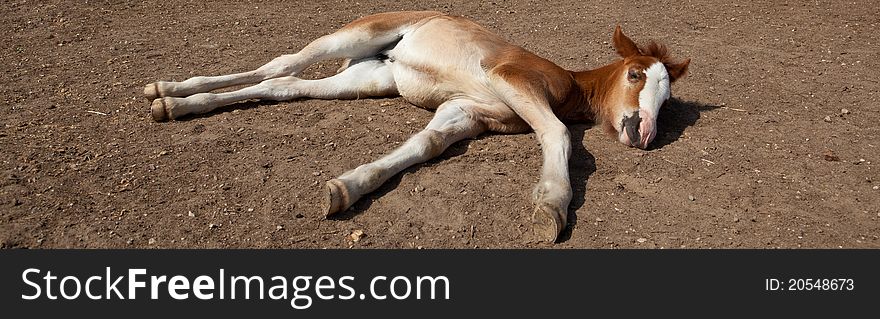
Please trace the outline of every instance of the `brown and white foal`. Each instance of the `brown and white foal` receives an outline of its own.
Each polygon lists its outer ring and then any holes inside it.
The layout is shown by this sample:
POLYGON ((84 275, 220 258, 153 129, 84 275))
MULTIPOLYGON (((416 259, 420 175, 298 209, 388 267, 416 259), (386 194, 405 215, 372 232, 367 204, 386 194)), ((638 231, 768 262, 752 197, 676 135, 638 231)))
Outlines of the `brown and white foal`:
POLYGON ((673 64, 664 46, 653 43, 640 48, 617 27, 613 36, 613 44, 622 59, 597 69, 580 72, 568 71, 505 40, 470 20, 437 12, 393 12, 373 15, 353 21, 336 32, 313 41, 297 53, 281 56, 253 71, 229 75, 190 78, 182 82, 154 82, 144 88, 145 97, 152 99, 151 112, 156 122, 173 119, 189 114, 205 113, 227 104, 250 99, 287 100, 304 97, 322 99, 355 99, 363 97, 401 96, 414 105, 437 112, 424 130, 416 134, 400 147, 374 162, 362 165, 326 183, 325 213, 329 215, 344 211, 364 195, 376 189, 391 177, 408 167, 439 155, 451 144, 486 132, 519 133, 535 130, 544 156, 541 178, 533 193, 535 208, 531 217, 534 233, 541 240, 553 242, 566 224, 568 206, 572 196, 568 168, 570 141, 568 131, 563 122, 594 121, 625 145, 646 149, 655 136, 658 111, 670 94, 670 83, 685 74, 690 60, 673 64), (295 76, 313 63, 328 59, 346 59, 337 75, 317 80, 300 79, 295 76), (253 83, 258 84, 227 93, 206 93, 215 89, 253 83))

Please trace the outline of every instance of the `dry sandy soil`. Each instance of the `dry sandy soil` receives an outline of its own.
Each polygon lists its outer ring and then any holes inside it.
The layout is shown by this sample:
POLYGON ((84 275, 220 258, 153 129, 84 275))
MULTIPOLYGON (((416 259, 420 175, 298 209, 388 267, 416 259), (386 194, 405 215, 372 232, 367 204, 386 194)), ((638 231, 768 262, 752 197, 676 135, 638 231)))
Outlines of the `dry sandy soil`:
MULTIPOLYGON (((599 248, 880 248, 880 139, 880 104, 880 8, 872 1, 727 1, 715 0, 631 1, 454 1, 419 5, 385 1, 220 1, 17 1, 5 1, 2 7, 0 142, 0 246, 7 248, 166 248, 265 247, 288 248, 359 247, 416 248, 554 247, 599 248), (674 100, 661 111, 660 132, 651 151, 626 148, 589 125, 570 125, 574 148, 570 164, 574 194, 569 225, 559 243, 551 246, 525 243, 531 190, 538 178, 541 156, 534 134, 488 135, 455 144, 439 158, 405 171, 338 218, 326 220, 319 211, 325 181, 391 150, 427 123, 433 114, 397 98, 343 101, 248 102, 203 116, 167 123, 154 123, 141 90, 147 82, 248 71, 281 54, 288 53, 358 17, 380 11, 430 9, 470 17, 508 39, 569 69, 593 68, 616 59, 609 37, 618 22, 637 43, 655 39, 669 44, 675 57, 693 59, 689 76, 673 85, 674 100), (358 229, 366 235, 356 242, 348 236, 358 229)), ((337 60, 309 68, 307 77, 326 77, 336 71, 337 60)))

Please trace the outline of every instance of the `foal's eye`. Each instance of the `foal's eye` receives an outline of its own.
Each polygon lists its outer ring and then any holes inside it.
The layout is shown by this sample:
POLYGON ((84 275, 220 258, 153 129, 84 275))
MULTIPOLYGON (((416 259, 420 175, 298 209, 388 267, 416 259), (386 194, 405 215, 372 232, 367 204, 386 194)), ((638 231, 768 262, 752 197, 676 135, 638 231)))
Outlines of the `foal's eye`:
POLYGON ((633 69, 628 71, 628 80, 631 82, 637 82, 640 80, 641 76, 641 72, 640 72, 637 70, 633 69))

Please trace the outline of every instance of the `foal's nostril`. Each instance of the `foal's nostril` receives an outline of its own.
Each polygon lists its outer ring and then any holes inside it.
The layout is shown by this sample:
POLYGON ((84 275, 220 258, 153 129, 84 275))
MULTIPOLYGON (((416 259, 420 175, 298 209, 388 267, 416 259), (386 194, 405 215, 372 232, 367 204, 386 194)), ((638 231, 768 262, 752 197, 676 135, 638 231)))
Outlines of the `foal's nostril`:
POLYGON ((634 146, 639 147, 640 145, 641 136, 639 131, 640 127, 641 119, 638 112, 636 110, 631 117, 624 117, 622 125, 628 137, 630 142, 630 146, 634 146))

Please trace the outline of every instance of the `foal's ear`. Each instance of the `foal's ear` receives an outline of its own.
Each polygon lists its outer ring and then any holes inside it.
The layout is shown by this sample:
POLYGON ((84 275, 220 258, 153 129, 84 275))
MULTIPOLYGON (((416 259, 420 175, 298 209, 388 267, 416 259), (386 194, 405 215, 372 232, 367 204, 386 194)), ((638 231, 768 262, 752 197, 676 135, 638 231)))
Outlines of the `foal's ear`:
POLYGON ((619 55, 624 58, 627 58, 631 56, 640 55, 641 53, 637 45, 631 39, 624 35, 619 24, 614 31, 613 40, 613 44, 619 55))
POLYGON ((668 73, 670 82, 673 82, 682 77, 686 75, 690 61, 690 59, 686 59, 685 61, 677 64, 669 63, 664 63, 668 73))

